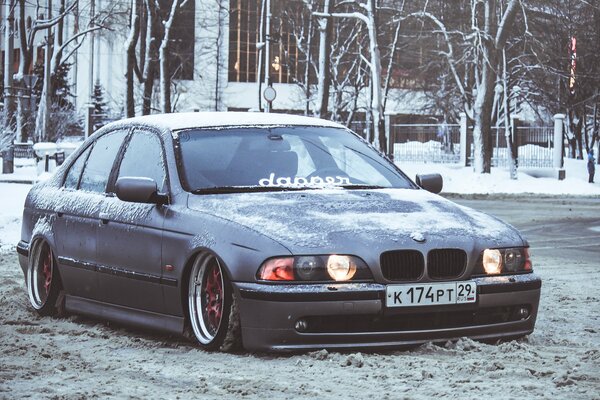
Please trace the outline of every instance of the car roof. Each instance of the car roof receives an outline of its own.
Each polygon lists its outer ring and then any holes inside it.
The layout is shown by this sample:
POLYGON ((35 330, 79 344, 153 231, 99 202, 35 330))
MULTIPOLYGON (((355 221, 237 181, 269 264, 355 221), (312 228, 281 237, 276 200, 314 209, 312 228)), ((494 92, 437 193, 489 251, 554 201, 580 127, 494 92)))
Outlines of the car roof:
POLYGON ((189 112, 186 113, 157 114, 132 118, 119 121, 121 123, 127 123, 156 126, 156 127, 173 131, 195 128, 211 128, 245 126, 321 126, 328 127, 345 128, 344 126, 334 122, 322 119, 297 115, 273 113, 247 112, 189 112))

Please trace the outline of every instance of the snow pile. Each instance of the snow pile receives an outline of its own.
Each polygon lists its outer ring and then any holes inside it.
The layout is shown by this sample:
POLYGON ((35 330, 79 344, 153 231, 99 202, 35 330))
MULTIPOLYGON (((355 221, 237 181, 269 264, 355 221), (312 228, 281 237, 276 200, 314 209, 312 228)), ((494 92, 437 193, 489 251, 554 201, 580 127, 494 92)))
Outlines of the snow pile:
POLYGON ((443 162, 454 163, 458 162, 460 157, 458 144, 454 144, 453 148, 451 151, 447 148, 439 141, 434 140, 430 140, 426 142, 412 141, 401 143, 395 143, 393 151, 395 160, 407 160, 411 161, 424 159, 429 160, 436 160, 438 163, 443 162))

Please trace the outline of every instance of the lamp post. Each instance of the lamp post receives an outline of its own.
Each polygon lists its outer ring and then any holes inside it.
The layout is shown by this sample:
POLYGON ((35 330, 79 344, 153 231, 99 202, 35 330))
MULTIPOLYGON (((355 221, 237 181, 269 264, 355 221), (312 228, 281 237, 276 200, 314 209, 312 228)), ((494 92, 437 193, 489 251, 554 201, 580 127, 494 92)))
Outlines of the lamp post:
MULTIPOLYGON (((495 145, 496 158, 499 158, 499 127, 501 104, 500 100, 504 90, 503 86, 499 81, 495 86, 494 90, 497 101, 496 120, 496 147, 495 145)), ((505 110, 506 113, 509 110, 505 110)))

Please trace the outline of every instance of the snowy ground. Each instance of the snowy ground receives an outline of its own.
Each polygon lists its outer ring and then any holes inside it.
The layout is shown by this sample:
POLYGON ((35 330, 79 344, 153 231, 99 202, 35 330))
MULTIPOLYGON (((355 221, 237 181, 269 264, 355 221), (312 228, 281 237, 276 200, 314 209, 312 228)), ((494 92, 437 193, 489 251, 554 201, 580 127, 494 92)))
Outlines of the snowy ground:
POLYGON ((492 168, 491 174, 474 174, 471 167, 461 167, 455 164, 415 163, 406 163, 398 162, 397 165, 413 180, 416 174, 440 173, 444 180, 443 193, 474 194, 526 194, 569 195, 592 196, 600 196, 600 166, 597 166, 597 171, 595 183, 588 183, 588 174, 585 160, 565 159, 565 165, 566 179, 559 181, 557 171, 552 168, 528 169, 519 169, 518 180, 510 180, 508 170, 501 168, 492 168))
MULTIPOLYGON (((250 398, 255 399, 338 398, 497 398, 600 399, 600 318, 598 307, 600 300, 600 269, 598 263, 600 233, 600 210, 597 203, 560 206, 560 201, 550 201, 545 205, 556 209, 543 210, 532 200, 496 204, 498 211, 520 204, 515 219, 508 221, 525 230, 537 223, 539 235, 545 234, 544 220, 568 224, 555 229, 559 232, 574 221, 579 221, 587 232, 586 240, 576 236, 560 251, 565 238, 531 240, 535 258, 535 269, 544 279, 542 297, 536 330, 529 338, 495 345, 487 345, 466 339, 440 346, 427 344, 412 350, 381 353, 329 353, 324 350, 300 355, 270 355, 205 353, 187 341, 123 328, 81 317, 40 318, 29 307, 23 279, 13 248, 19 238, 22 204, 29 185, 0 183, 0 399, 27 398, 69 399, 104 398, 250 398), (577 256, 587 248, 587 258, 577 256), (526 219, 521 216, 527 214, 536 216, 526 219)), ((406 167, 411 176, 427 167, 445 174, 447 191, 472 192, 486 184, 489 192, 505 192, 506 182, 501 171, 484 178, 474 177, 472 183, 460 184, 450 168, 441 168, 438 164, 406 167)), ((556 194, 573 187, 573 194, 599 195, 600 187, 575 180, 573 174, 569 185, 557 190, 558 181, 551 180, 541 185, 556 194)), ((522 192, 534 191, 536 183, 522 183, 522 192)))

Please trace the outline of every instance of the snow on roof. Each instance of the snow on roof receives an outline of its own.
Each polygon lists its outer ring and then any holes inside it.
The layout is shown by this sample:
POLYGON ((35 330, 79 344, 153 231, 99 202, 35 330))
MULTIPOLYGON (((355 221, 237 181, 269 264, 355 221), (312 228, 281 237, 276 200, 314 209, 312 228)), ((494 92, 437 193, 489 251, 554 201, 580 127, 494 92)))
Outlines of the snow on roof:
POLYGON ((301 125, 345 128, 341 125, 334 122, 322 119, 296 115, 271 113, 249 112, 190 112, 188 113, 156 114, 147 116, 143 116, 119 121, 118 123, 137 123, 147 125, 153 125, 163 129, 178 130, 193 128, 224 127, 242 126, 246 125, 253 126, 280 126, 301 125))

